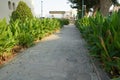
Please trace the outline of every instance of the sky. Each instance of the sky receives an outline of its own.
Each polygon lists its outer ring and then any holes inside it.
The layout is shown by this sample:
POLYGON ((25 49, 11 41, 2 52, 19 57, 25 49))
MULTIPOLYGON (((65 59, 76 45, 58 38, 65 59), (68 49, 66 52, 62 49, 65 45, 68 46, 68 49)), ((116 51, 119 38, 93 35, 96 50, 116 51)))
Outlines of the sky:
POLYGON ((34 10, 35 14, 38 16, 42 15, 41 14, 41 1, 43 1, 43 16, 48 16, 50 10, 51 11, 70 11, 71 9, 70 4, 66 3, 69 1, 67 0, 33 0, 34 10))
POLYGON ((117 1, 120 5, 120 0, 118 0, 117 1))

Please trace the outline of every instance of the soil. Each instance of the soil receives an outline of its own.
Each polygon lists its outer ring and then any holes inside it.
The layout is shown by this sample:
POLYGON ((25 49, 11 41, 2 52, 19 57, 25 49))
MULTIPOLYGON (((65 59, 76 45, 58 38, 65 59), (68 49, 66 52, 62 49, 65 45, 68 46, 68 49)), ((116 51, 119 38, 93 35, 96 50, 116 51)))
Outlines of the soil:
POLYGON ((14 46, 11 51, 7 53, 8 52, 2 53, 4 54, 0 56, 0 65, 4 64, 9 61, 13 59, 17 54, 25 50, 27 48, 20 46, 14 46))

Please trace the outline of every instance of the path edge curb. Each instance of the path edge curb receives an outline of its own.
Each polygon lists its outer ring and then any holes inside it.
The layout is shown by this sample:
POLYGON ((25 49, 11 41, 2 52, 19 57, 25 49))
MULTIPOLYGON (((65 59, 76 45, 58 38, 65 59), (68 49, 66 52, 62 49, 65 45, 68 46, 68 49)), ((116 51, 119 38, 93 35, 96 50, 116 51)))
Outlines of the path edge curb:
POLYGON ((98 61, 94 58, 90 57, 92 61, 92 63, 94 70, 95 71, 98 78, 98 80, 110 80, 110 78, 106 72, 100 67, 100 62, 98 61))

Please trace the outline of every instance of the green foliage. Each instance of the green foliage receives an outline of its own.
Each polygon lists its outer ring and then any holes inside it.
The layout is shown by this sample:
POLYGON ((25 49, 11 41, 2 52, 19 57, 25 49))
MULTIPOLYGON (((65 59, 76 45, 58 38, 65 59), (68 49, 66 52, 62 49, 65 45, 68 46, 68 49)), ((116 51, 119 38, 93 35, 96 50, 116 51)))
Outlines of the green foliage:
POLYGON ((13 22, 11 25, 12 26, 15 37, 16 41, 17 39, 18 45, 26 46, 28 47, 32 45, 34 40, 37 40, 42 38, 49 34, 53 33, 53 32, 61 27, 60 24, 60 22, 56 19, 42 19, 34 18, 32 19, 26 18, 24 22, 24 23, 20 21, 19 20, 15 21, 15 25, 13 22))
POLYGON ((3 52, 7 52, 10 51, 15 44, 16 42, 14 38, 10 28, 9 25, 8 26, 5 19, 1 20, 0 21, 0 56, 3 52))
POLYGON ((113 77, 117 77, 120 76, 120 36, 119 38, 120 34, 120 13, 115 13, 110 16, 106 17, 103 17, 101 14, 97 13, 98 14, 94 17, 87 18, 85 17, 81 19, 76 22, 77 27, 78 27, 83 35, 83 36, 89 44, 90 46, 90 51, 93 56, 95 56, 100 59, 100 60, 103 64, 104 67, 106 71, 110 73, 113 77))
POLYGON ((33 18, 33 16, 30 8, 29 8, 25 2, 21 1, 20 1, 15 11, 12 12, 12 14, 11 18, 14 22, 16 19, 19 19, 23 21, 27 18, 33 18))
POLYGON ((68 25, 69 23, 69 19, 60 19, 60 22, 64 25, 68 25))
POLYGON ((21 22, 21 20, 17 19, 19 20, 16 20, 8 25, 8 23, 7 25, 5 18, 4 20, 0 20, 0 55, 3 55, 4 52, 10 52, 15 45, 19 45, 25 47, 29 47, 33 45, 35 40, 39 40, 44 37, 55 32, 56 30, 60 29, 60 28, 63 24, 57 19, 51 19, 47 18, 43 19, 33 18, 31 19, 27 18, 23 21, 25 22, 21 22))
MULTIPOLYGON (((70 7, 74 8, 78 8, 76 9, 80 10, 82 9, 82 1, 84 1, 84 5, 86 5, 86 9, 87 11, 92 7, 98 5, 99 5, 99 3, 101 6, 102 4, 101 5, 100 2, 101 1, 103 0, 68 0, 70 2, 74 5, 75 4, 77 5, 73 6, 70 7)), ((116 1, 118 0, 109 0, 114 4, 120 4, 116 1)))
MULTIPOLYGON (((97 4, 99 4, 99 0, 84 0, 84 4, 85 6, 86 4, 86 9, 88 12, 89 8, 90 8, 96 5, 97 4)), ((67 0, 73 4, 76 4, 76 6, 72 6, 73 8, 77 8, 79 10, 83 9, 82 8, 82 2, 83 0, 67 0)))
POLYGON ((18 45, 20 45, 24 47, 28 47, 33 45, 33 40, 34 40, 32 35, 28 33, 24 32, 20 33, 17 37, 18 43, 18 45))
POLYGON ((111 79, 114 80, 120 80, 120 78, 113 78, 115 79, 111 79))

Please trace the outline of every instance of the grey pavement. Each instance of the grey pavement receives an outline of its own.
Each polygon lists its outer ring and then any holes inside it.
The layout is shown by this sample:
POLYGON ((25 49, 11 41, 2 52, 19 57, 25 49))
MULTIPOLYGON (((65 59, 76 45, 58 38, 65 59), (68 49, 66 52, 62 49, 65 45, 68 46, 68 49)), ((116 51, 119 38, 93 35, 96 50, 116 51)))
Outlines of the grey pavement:
POLYGON ((0 80, 98 80, 98 78, 94 70, 94 68, 92 64, 88 54, 88 50, 86 49, 85 42, 81 37, 81 35, 77 28, 73 25, 69 25, 63 27, 60 32, 56 33, 45 38, 40 42, 39 43, 23 52, 19 55, 13 60, 0 69, 0 80))

